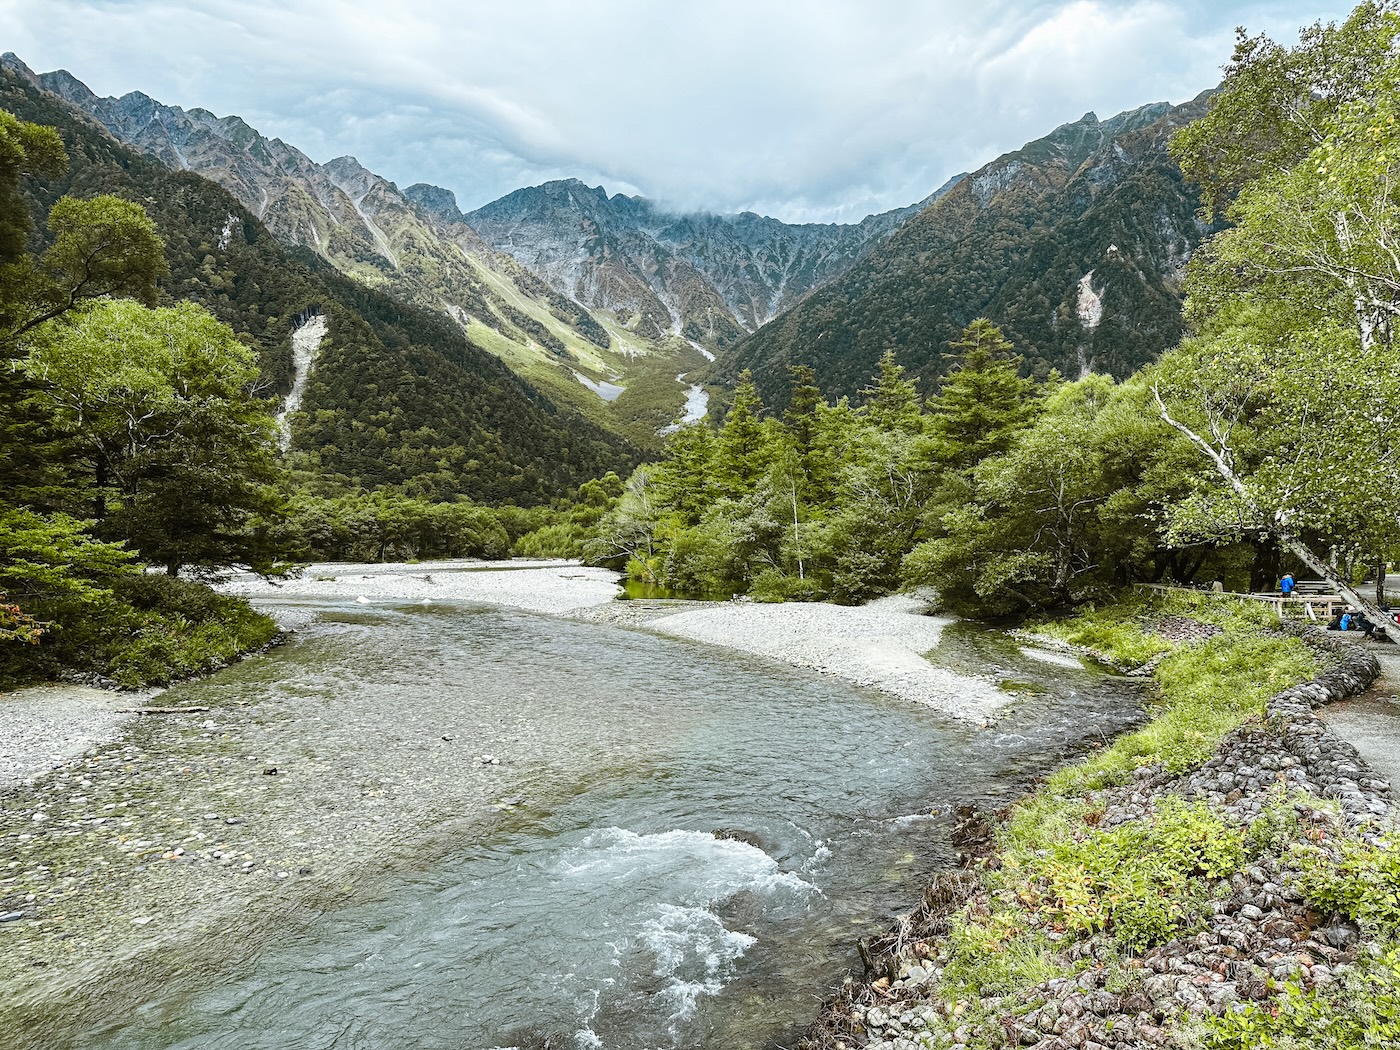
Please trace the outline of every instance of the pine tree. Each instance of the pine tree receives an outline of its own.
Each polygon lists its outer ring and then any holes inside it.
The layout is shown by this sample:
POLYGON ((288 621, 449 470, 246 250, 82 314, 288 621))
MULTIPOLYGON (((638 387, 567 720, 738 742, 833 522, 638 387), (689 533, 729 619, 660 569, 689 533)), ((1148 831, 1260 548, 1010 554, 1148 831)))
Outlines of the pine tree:
POLYGON ((718 494, 736 499, 751 493, 766 470, 770 460, 768 443, 761 417, 764 407, 750 373, 746 371, 741 374, 732 405, 716 440, 711 473, 718 494))
POLYGON ((921 406, 916 383, 906 377, 904 368, 896 362, 894 350, 886 350, 881 358, 874 384, 861 390, 867 415, 874 424, 884 430, 914 433, 921 429, 921 406))
POLYGON ((935 459, 947 469, 968 470, 986 457, 1007 451, 1016 435, 1033 420, 1037 411, 1034 382, 1019 376, 1021 360, 996 324, 982 317, 965 328, 960 339, 950 344, 955 362, 938 395, 929 402, 935 459))

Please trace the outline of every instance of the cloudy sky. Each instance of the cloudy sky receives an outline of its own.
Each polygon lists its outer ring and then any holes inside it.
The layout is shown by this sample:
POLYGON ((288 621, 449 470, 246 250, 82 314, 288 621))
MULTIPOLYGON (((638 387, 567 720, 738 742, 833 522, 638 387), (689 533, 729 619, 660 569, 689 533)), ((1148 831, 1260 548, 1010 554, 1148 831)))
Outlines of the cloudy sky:
POLYGON ((794 221, 845 221, 921 199, 956 172, 969 170, 1092 109, 1101 117, 1157 100, 1184 101, 1217 82, 1237 25, 1292 41, 1300 24, 1343 19, 1353 4, 1320 0, 689 0, 28 0, 0 0, 0 51, 13 50, 37 72, 64 67, 101 95, 143 91, 165 103, 236 114, 321 161, 347 153, 403 186, 423 180, 451 188, 467 210, 522 186, 568 176, 686 208, 726 211, 749 209, 794 221))

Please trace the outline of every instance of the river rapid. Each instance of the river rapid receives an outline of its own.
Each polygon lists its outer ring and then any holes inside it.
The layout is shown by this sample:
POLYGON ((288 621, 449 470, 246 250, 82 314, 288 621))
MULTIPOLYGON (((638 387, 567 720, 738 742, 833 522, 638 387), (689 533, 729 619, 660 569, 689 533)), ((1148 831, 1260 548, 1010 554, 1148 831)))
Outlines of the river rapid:
POLYGON ((2 1021, 21 1047, 85 1050, 461 1050, 499 1047, 758 1048, 790 1044, 856 961, 855 943, 915 901, 929 872, 953 863, 949 834, 955 804, 999 805, 1018 795, 1032 778, 1138 719, 1136 690, 1124 681, 1020 649, 1001 635, 965 624, 948 628, 930 659, 969 679, 999 680, 1016 698, 989 727, 956 720, 931 708, 754 656, 638 630, 467 603, 376 605, 302 599, 273 604, 309 622, 287 645, 167 694, 160 703, 209 707, 197 715, 141 719, 116 740, 18 793, 0 797, 0 825, 11 901, 42 884, 26 920, 0 925, 2 1021))

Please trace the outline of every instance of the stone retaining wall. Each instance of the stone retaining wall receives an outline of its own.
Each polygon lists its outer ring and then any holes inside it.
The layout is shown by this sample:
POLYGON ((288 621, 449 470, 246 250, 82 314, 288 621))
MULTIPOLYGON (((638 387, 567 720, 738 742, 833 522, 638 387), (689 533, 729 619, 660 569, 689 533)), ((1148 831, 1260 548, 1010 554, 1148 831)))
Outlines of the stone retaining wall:
MULTIPOLYGON (((975 1040, 1052 1050, 1125 1050, 1172 1045, 1171 1031, 1189 1018, 1223 1013, 1232 1003, 1272 998, 1280 981, 1296 979, 1309 988, 1332 980, 1337 969, 1353 961, 1366 935, 1353 924, 1309 911, 1280 858, 1264 857, 1230 879, 1228 896, 1215 899, 1207 930, 1173 940, 1131 961, 1128 981, 1107 939, 1101 935, 1073 943, 1061 955, 1068 969, 1085 966, 1076 976, 1053 979, 1012 997, 982 1001, 997 1018, 991 1031, 949 1026, 947 1008, 936 991, 942 965, 936 944, 925 953, 907 948, 945 935, 955 902, 922 909, 904 921, 878 966, 887 978, 848 988, 800 1046, 807 1050, 851 1046, 898 1050, 959 1045, 975 1040), (928 1028, 946 1029, 936 1037, 928 1028)), ((1100 827, 1150 818, 1155 801, 1173 795, 1189 800, 1207 800, 1233 822, 1248 823, 1286 791, 1337 801, 1346 826, 1370 839, 1379 834, 1389 809, 1390 785, 1366 766, 1354 748, 1331 733, 1315 708, 1363 691, 1379 677, 1378 661, 1362 647, 1338 643, 1315 629, 1303 632, 1305 641, 1324 652, 1330 666, 1314 680, 1286 689, 1269 700, 1266 723, 1246 726, 1227 737, 1204 767, 1176 776, 1157 766, 1139 769, 1130 783, 1097 793, 1105 808, 1100 827)), ((1322 828, 1337 818, 1298 802, 1293 809, 1299 821, 1322 828)), ((968 901, 981 891, 967 875, 950 876, 968 901)))

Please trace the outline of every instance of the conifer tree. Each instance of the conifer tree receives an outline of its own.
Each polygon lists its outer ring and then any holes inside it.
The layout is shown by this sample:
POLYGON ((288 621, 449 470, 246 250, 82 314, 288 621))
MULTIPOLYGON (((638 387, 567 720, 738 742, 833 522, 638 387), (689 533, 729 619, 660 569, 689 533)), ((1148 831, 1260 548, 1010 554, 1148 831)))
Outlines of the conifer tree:
POLYGON ((861 390, 867 415, 874 424, 884 430, 914 433, 921 429, 921 406, 916 383, 906 377, 904 368, 897 363, 893 350, 886 350, 880 360, 874 384, 861 390))
POLYGON ((1021 360, 996 324, 981 317, 967 326, 958 340, 950 344, 955 363, 939 394, 930 401, 930 428, 936 460, 946 469, 967 470, 990 455, 1006 452, 1016 434, 1025 428, 1036 415, 1035 384, 1019 375, 1021 360))
POLYGON ((750 373, 746 370, 740 377, 733 403, 715 442, 711 473, 718 494, 737 499, 751 493, 769 465, 768 445, 761 417, 764 407, 750 373))

